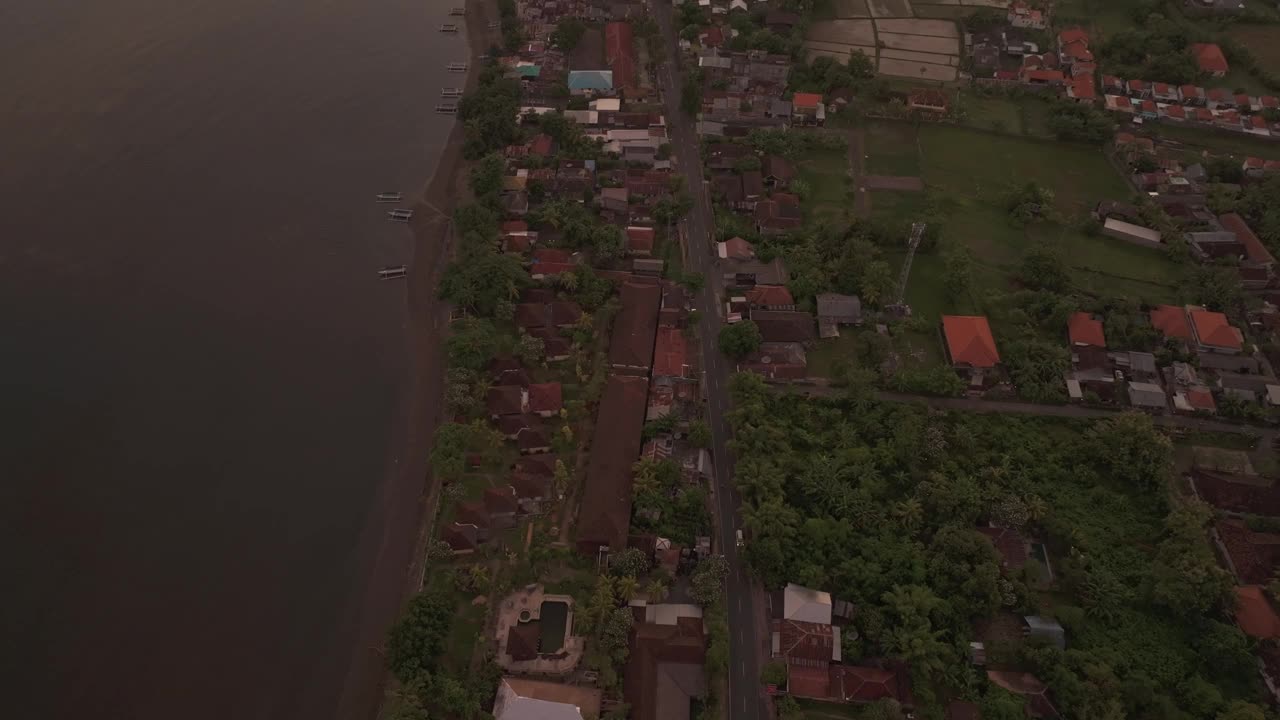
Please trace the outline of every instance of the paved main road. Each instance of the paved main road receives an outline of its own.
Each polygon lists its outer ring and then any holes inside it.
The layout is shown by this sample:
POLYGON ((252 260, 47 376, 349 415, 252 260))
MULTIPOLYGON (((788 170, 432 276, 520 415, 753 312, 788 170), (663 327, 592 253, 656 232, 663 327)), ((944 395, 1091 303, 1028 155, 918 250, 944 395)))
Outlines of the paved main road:
POLYGON ((727 446, 730 433, 725 415, 729 408, 727 381, 730 368, 716 346, 719 328, 717 292, 719 273, 714 261, 713 215, 704 185, 699 145, 693 121, 680 111, 681 76, 676 64, 679 53, 669 2, 651 0, 650 5, 667 45, 667 61, 656 71, 665 98, 670 144, 695 204, 684 222, 688 249, 687 269, 703 274, 707 282, 694 299, 701 313, 698 329, 705 376, 714 460, 714 480, 719 532, 718 542, 729 564, 727 588, 730 643, 728 708, 730 720, 759 720, 769 717, 761 694, 760 669, 761 639, 756 629, 761 610, 755 600, 759 589, 744 570, 736 545, 738 496, 731 486, 733 460, 727 446))

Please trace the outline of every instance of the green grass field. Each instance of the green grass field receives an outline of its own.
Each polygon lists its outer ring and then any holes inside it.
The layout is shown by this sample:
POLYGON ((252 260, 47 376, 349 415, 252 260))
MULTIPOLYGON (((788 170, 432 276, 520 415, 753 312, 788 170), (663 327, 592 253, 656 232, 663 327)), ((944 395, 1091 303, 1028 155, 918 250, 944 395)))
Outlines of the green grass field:
POLYGON ((914 176, 920 173, 919 153, 916 146, 915 129, 911 124, 903 123, 873 122, 865 129, 865 145, 864 152, 868 155, 864 164, 866 173, 872 175, 887 175, 914 176))
POLYGON ((1186 144, 1194 152, 1205 149, 1219 153, 1225 153, 1239 157, 1254 156, 1270 159, 1280 159, 1280 147, 1275 142, 1249 136, 1242 133, 1225 131, 1219 132, 1165 123, 1149 126, 1156 129, 1160 137, 1186 144))
POLYGON ((847 166, 847 153, 843 150, 836 151, 823 150, 808 152, 796 162, 799 176, 808 186, 808 195, 804 204, 811 217, 818 219, 839 219, 844 217, 847 210, 852 207, 852 201, 849 196, 850 187, 847 166))
MULTIPOLYGON (((1074 271, 1073 279, 1080 290, 1100 295, 1117 295, 1152 301, 1174 301, 1181 268, 1159 252, 1080 232, 1074 226, 1102 199, 1126 199, 1132 191, 1097 149, 1084 146, 1046 142, 946 126, 877 123, 868 128, 869 164, 884 167, 908 168, 915 164, 928 187, 925 193, 876 192, 872 194, 872 216, 899 223, 921 218, 941 225, 943 244, 961 242, 969 246, 975 258, 974 289, 1007 287, 1028 249, 1041 242, 1056 246, 1074 271), (1033 181, 1052 190, 1065 223, 1018 226, 1010 221, 1004 206, 1006 196, 1021 183, 1033 181), (910 157, 918 146, 918 157, 910 157)), ((916 255, 906 295, 916 312, 929 317, 972 309, 962 300, 953 302, 944 292, 944 267, 940 251, 916 255)))
POLYGON ((1227 34, 1245 46, 1250 52, 1261 67, 1272 73, 1280 73, 1280 26, 1274 25, 1252 25, 1244 23, 1237 23, 1231 27, 1227 34))

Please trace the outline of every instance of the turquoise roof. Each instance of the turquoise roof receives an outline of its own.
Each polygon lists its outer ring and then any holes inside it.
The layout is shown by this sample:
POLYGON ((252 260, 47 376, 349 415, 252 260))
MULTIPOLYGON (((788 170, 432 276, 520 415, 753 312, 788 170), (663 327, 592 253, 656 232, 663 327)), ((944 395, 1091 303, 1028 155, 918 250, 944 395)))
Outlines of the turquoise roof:
POLYGON ((568 75, 568 86, 571 91, 586 90, 608 90, 613 88, 613 76, 612 71, 602 70, 586 70, 584 71, 571 71, 568 75))

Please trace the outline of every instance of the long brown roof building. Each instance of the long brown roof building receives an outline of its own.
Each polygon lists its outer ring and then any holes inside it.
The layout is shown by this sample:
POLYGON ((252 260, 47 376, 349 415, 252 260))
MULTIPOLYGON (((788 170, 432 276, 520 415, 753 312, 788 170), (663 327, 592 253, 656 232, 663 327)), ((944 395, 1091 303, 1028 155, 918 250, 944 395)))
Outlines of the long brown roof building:
POLYGON ((661 295, 661 289, 657 284, 630 282, 625 282, 620 289, 621 308, 614 322, 609 350, 609 364, 616 372, 647 376, 651 368, 661 295))
POLYGON ((632 466, 640 454, 649 383, 646 377, 614 375, 608 379, 599 408, 596 430, 588 462, 585 488, 579 514, 577 546, 584 554, 595 555, 602 545, 616 551, 625 548, 632 506, 632 466))

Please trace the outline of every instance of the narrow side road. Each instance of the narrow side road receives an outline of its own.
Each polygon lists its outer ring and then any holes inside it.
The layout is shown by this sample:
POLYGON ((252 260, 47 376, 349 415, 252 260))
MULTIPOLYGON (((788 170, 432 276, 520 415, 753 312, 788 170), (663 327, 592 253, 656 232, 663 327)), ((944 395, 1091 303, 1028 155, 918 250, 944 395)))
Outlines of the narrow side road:
POLYGON ((701 316, 698 325, 712 440, 716 505, 719 530, 718 544, 728 563, 727 594, 730 639, 728 717, 732 720, 760 720, 770 717, 762 697, 760 681, 762 641, 757 630, 757 620, 763 610, 757 607, 758 587, 747 574, 736 548, 736 532, 740 525, 737 510, 740 501, 731 484, 734 461, 728 449, 730 431, 726 417, 729 407, 727 383, 730 367, 717 349, 720 273, 715 262, 713 227, 714 217, 703 180, 700 147, 693 121, 680 110, 681 78, 677 65, 680 54, 669 3, 655 0, 649 4, 667 46, 667 59, 657 70, 659 86, 663 92, 672 149, 693 200, 693 207, 684 223, 688 245, 687 269, 703 274, 707 282, 694 299, 701 316))

